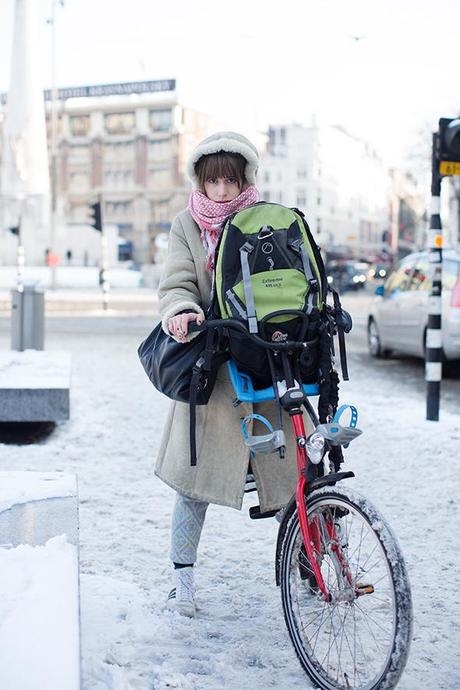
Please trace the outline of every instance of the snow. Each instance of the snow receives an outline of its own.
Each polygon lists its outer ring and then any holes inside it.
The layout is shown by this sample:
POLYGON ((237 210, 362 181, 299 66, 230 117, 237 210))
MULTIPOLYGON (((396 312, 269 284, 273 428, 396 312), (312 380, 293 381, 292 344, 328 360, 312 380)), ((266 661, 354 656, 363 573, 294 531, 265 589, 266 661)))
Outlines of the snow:
POLYGON ((43 499, 61 497, 75 496, 77 491, 76 487, 75 476, 61 473, 51 472, 23 471, 17 471, 13 470, 9 471, 0 470, 0 512, 5 511, 15 505, 43 499))
MULTIPOLYGON (((99 266, 58 266, 56 270, 56 283, 59 288, 80 288, 97 287, 99 283, 99 266)), ((111 287, 118 287, 131 288, 140 286, 142 278, 141 272, 137 270, 132 270, 122 267, 118 268, 114 267, 108 269, 108 279, 111 287)), ((40 288, 51 287, 51 268, 44 266, 26 266, 24 270, 24 282, 36 284, 40 288)), ((17 280, 17 270, 15 266, 0 266, 0 288, 7 289, 15 289, 17 280)))
POLYGON ((11 549, 0 549, 0 634, 0 687, 4 690, 79 690, 78 585, 77 547, 67 542, 63 535, 52 538, 43 546, 22 545, 11 549))
MULTIPOLYGON (((154 477, 152 469, 169 403, 151 387, 137 359, 137 346, 152 327, 148 319, 86 320, 67 322, 58 332, 48 330, 49 347, 71 351, 73 364, 72 419, 59 425, 51 437, 33 446, 0 446, 0 469, 58 471, 78 474, 80 499, 81 587, 83 690, 220 690, 313 689, 297 661, 284 624, 279 591, 274 583, 274 557, 278 523, 273 520, 251 521, 247 509, 258 502, 254 494, 248 495, 242 512, 211 505, 204 528, 197 567, 199 616, 194 620, 181 618, 164 606, 172 582, 168 554, 173 492, 154 477)), ((341 385, 341 401, 358 405, 363 434, 345 452, 345 470, 353 470, 357 477, 342 482, 375 503, 396 534, 406 561, 413 596, 414 618, 413 640, 407 666, 397 690, 456 690, 460 685, 459 643, 460 639, 460 549, 458 526, 458 458, 460 418, 454 405, 443 407, 439 423, 425 421, 425 401, 406 378, 392 374, 392 363, 371 371, 361 364, 359 353, 350 355, 351 383, 341 385)), ((8 341, 7 330, 0 325, 0 346, 8 341)))
POLYGON ((21 352, 17 351, 0 352, 0 389, 68 389, 70 385, 70 375, 71 357, 67 352, 53 351, 26 350, 21 352))

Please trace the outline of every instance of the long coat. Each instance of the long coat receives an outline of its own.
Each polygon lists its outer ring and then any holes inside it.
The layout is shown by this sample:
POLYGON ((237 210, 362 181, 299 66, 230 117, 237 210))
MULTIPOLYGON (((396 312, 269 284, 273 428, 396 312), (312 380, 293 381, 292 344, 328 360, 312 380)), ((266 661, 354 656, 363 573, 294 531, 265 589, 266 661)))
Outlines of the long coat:
MULTIPOLYGON (((176 491, 195 499, 241 509, 249 458, 248 449, 244 444, 240 428, 241 420, 245 415, 256 412, 268 418, 276 428, 275 404, 271 402, 254 405, 243 403, 236 407, 232 405, 235 396, 225 363, 219 371, 216 384, 208 405, 197 407, 197 466, 190 466, 189 405, 172 401, 165 425, 154 473, 176 491)), ((169 318, 185 310, 191 310, 200 313, 209 306, 211 294, 211 274, 206 268, 206 252, 201 241, 198 227, 187 209, 174 218, 170 233, 168 255, 159 288, 160 307, 163 329, 168 333, 167 323, 169 318)), ((278 453, 270 455, 258 455, 251 462, 262 512, 279 508, 286 504, 294 492, 297 479, 296 446, 289 417, 284 415, 284 429, 287 441, 286 458, 281 460, 278 453)), ((250 433, 267 434, 265 427, 256 422, 250 433)), ((312 429, 310 419, 305 415, 307 434, 312 429)))

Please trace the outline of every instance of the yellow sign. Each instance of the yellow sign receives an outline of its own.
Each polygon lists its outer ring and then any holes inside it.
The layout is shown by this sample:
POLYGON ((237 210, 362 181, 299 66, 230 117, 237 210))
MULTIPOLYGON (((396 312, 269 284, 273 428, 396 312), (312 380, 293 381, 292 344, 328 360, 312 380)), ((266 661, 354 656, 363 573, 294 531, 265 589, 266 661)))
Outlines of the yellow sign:
POLYGON ((440 174, 448 176, 453 175, 460 175, 460 162, 445 161, 441 161, 439 166, 439 170, 440 174))

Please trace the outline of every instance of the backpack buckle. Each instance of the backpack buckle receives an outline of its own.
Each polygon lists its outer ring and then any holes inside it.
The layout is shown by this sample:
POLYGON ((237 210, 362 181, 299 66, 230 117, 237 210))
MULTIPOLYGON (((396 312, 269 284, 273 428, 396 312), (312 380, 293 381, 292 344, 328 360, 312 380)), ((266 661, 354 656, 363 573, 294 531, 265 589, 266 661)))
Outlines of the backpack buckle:
POLYGON ((260 230, 257 236, 258 239, 261 240, 267 239, 268 237, 272 236, 274 231, 272 227, 270 226, 264 225, 260 230))

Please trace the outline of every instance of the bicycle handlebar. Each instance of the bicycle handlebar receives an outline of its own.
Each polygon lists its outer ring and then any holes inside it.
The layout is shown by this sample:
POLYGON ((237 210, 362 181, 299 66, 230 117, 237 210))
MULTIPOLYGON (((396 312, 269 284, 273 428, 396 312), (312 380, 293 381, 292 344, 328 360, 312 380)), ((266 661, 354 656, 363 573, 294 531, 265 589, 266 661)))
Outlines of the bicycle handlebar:
POLYGON ((199 332, 213 328, 218 330, 222 330, 227 328, 231 330, 236 330, 242 333, 256 344, 266 349, 273 350, 281 350, 306 349, 311 345, 315 343, 316 339, 304 342, 298 341, 288 341, 272 343, 265 340, 259 336, 249 332, 245 324, 235 319, 210 319, 205 321, 201 326, 194 323, 189 323, 189 332, 199 332))

